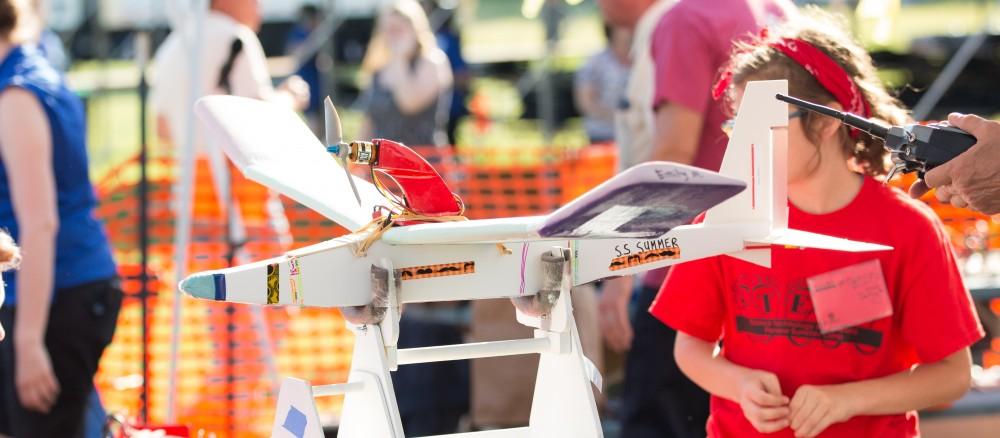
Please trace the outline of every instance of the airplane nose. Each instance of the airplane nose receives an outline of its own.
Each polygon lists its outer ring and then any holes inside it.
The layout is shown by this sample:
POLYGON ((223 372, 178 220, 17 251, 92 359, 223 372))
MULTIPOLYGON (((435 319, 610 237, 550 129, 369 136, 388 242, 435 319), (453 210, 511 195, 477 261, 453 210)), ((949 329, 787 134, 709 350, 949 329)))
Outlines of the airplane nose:
POLYGON ((212 300, 225 301, 224 274, 213 274, 207 273, 193 275, 181 281, 179 285, 179 289, 190 296, 201 299, 212 300), (221 286, 220 281, 223 283, 221 286))

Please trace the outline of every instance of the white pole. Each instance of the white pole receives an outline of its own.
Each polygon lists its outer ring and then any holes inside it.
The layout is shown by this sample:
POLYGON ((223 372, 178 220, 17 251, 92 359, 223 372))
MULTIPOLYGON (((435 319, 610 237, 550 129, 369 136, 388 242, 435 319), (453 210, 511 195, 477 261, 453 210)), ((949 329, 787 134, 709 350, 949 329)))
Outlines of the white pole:
POLYGON ((985 29, 977 34, 967 36, 962 44, 934 82, 914 107, 913 114, 914 119, 920 121, 925 120, 932 112, 937 104, 962 72, 968 63, 973 58, 988 36, 989 29, 985 29))
POLYGON ((334 13, 335 0, 329 1, 329 8, 324 19, 308 36, 306 40, 293 51, 291 55, 294 60, 295 67, 293 71, 297 71, 331 39, 336 31, 347 18, 343 15, 338 15, 334 13))
MULTIPOLYGON (((976 54, 991 33, 991 18, 986 16, 983 28, 979 33, 966 36, 962 44, 946 65, 938 77, 931 85, 927 91, 913 108, 913 118, 918 121, 925 120, 934 109, 939 101, 958 78, 968 63, 976 54)), ((1000 0, 996 3, 1000 7, 1000 0)))
POLYGON ((402 365, 435 362, 472 359, 529 354, 539 354, 544 352, 553 351, 552 342, 549 337, 498 341, 415 348, 397 350, 397 364, 402 365))
MULTIPOLYGON (((179 191, 174 191, 178 197, 175 226, 174 253, 175 277, 177 281, 185 277, 188 259, 188 253, 191 236, 193 186, 194 182, 195 128, 196 121, 193 110, 187 113, 187 121, 181 158, 179 179, 180 185, 179 191)), ((194 20, 194 33, 186 32, 187 28, 182 25, 173 30, 180 31, 190 56, 189 69, 188 97, 191 109, 202 91, 200 84, 201 44, 204 20, 207 10, 207 0, 189 0, 194 20)), ((167 422, 172 423, 176 421, 175 399, 180 332, 182 294, 179 289, 175 289, 173 307, 167 395, 167 422)))

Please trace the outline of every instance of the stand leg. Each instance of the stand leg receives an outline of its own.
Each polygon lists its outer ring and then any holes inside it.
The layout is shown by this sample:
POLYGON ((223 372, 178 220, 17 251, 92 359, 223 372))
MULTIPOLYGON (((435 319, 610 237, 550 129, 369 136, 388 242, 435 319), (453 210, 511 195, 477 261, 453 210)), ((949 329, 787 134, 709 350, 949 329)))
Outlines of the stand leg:
MULTIPOLYGON (((575 321, 570 318, 569 352, 547 352, 541 354, 529 423, 530 438, 569 437, 577 438, 604 437, 591 385, 591 369, 583 353, 575 321)), ((568 293, 562 297, 569 297, 568 293)))
MULTIPOLYGON (((529 422, 530 438, 550 437, 601 438, 603 434, 591 384, 592 380, 599 388, 601 384, 597 371, 584 355, 576 322, 573 313, 569 263, 561 263, 562 270, 549 273, 552 281, 550 286, 559 288, 558 299, 547 316, 536 327, 555 332, 560 339, 558 349, 541 353, 529 422)), ((518 317, 520 322, 523 316, 519 310, 518 317)))
POLYGON ((341 418, 338 438, 403 438, 403 430, 388 366, 385 359, 385 349, 380 328, 374 324, 362 327, 351 327, 355 334, 355 343, 349 382, 364 382, 364 388, 360 391, 348 393, 345 397, 341 418))

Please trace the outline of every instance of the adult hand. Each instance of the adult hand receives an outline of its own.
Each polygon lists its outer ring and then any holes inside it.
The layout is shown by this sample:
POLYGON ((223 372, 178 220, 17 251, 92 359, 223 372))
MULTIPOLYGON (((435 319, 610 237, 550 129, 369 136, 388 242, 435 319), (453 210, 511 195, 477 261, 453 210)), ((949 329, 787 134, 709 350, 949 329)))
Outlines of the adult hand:
POLYGON ((978 116, 953 113, 949 117, 949 123, 968 132, 977 138, 978 142, 965 152, 952 160, 927 172, 923 181, 917 181, 910 189, 910 196, 920 197, 932 188, 937 189, 936 196, 941 201, 962 208, 967 207, 991 215, 1000 214, 1000 123, 985 120, 978 116))
POLYGON ((789 426, 790 422, 789 398, 782 394, 778 377, 773 373, 761 370, 748 370, 741 379, 740 388, 739 403, 746 418, 759 433, 770 433, 779 431, 789 426))
POLYGON ((16 358, 15 379, 18 398, 23 406, 27 409, 43 413, 48 413, 54 404, 60 391, 60 387, 53 371, 49 355, 42 341, 28 341, 15 344, 16 358))
POLYGON ((599 323, 602 334, 608 346, 614 351, 623 352, 630 348, 634 334, 629 317, 628 307, 632 292, 632 277, 620 277, 607 280, 603 282, 599 300, 599 323))
MULTIPOLYGON (((289 96, 295 109, 302 110, 308 106, 311 91, 309 85, 299 75, 292 75, 279 85, 278 91, 285 93, 289 96)), ((319 92, 319 90, 314 91, 319 92)))
POLYGON ((842 387, 835 385, 820 386, 802 385, 795 393, 790 404, 791 414, 791 427, 795 432, 796 437, 814 437, 822 432, 831 425, 848 420, 856 415, 853 399, 842 387))

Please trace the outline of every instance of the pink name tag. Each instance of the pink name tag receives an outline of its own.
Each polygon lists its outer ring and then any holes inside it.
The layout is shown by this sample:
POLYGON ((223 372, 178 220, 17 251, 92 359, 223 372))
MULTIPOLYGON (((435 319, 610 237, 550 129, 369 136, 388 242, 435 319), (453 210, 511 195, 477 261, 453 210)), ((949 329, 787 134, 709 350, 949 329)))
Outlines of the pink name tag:
POLYGON ((811 277, 807 281, 820 332, 825 334, 876 320, 892 315, 892 307, 879 259, 868 261, 811 277))

